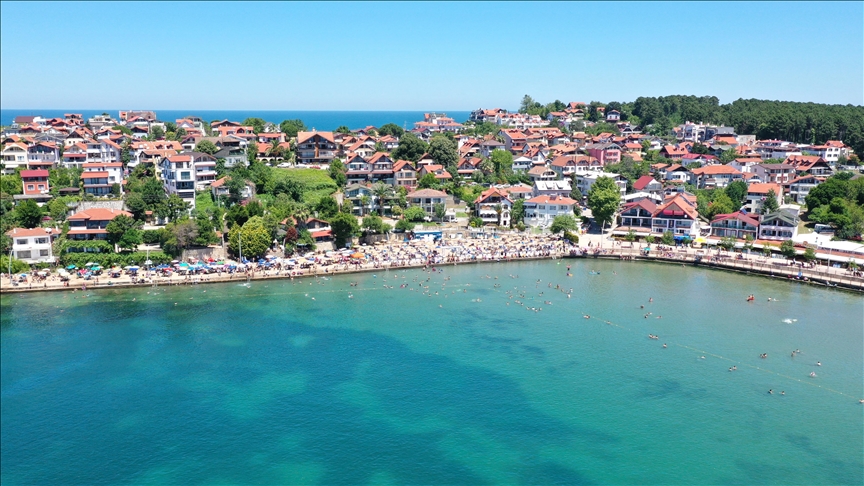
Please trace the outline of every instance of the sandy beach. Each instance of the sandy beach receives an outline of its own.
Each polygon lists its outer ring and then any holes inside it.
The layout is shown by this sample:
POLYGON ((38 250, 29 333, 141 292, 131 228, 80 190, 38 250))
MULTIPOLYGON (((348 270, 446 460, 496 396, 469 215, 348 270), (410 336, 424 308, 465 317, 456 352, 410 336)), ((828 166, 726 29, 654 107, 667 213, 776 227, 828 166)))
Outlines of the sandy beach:
POLYGON ((864 291, 864 279, 844 269, 813 265, 795 264, 762 256, 738 254, 717 249, 710 250, 656 245, 646 245, 652 250, 644 252, 645 244, 601 240, 597 235, 585 235, 578 247, 557 237, 548 235, 508 235, 497 238, 445 240, 440 241, 416 240, 408 242, 389 242, 355 248, 352 254, 363 258, 353 258, 345 253, 315 252, 315 264, 301 258, 306 264, 289 266, 287 258, 271 258, 274 263, 264 268, 252 262, 240 270, 186 275, 172 271, 169 277, 160 272, 143 270, 132 276, 124 272, 115 278, 105 273, 86 280, 76 275, 65 281, 55 271, 42 277, 34 270, 24 280, 18 274, 12 279, 5 273, 0 281, 0 292, 56 291, 143 286, 190 285, 209 283, 309 277, 404 268, 570 257, 606 258, 632 261, 650 261, 674 264, 697 264, 710 268, 812 283, 851 290, 864 291))

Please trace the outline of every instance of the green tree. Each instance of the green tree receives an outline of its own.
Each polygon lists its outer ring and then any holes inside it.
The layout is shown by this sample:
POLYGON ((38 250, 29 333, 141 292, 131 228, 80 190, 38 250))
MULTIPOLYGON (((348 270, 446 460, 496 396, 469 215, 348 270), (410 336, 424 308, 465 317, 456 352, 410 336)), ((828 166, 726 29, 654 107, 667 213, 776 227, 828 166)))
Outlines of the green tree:
POLYGON ((435 189, 439 187, 438 181, 434 174, 428 173, 422 176, 418 182, 418 186, 416 186, 420 189, 425 189, 430 188, 435 189))
POLYGON ((762 210, 761 214, 770 214, 777 211, 779 209, 779 205, 777 199, 777 195, 774 189, 770 189, 762 206, 762 210))
POLYGON ((107 237, 106 238, 108 242, 121 248, 127 250, 134 250, 142 241, 141 227, 142 223, 128 216, 122 214, 113 218, 106 226, 107 237))
POLYGON ((438 203, 433 206, 433 212, 435 216, 438 221, 443 221, 446 214, 446 207, 444 203, 438 203))
POLYGON ((346 169, 343 163, 338 159, 334 159, 330 164, 328 171, 329 175, 336 183, 339 188, 344 187, 347 181, 346 169))
POLYGON ((780 250, 781 254, 788 259, 794 259, 796 255, 796 251, 792 240, 786 240, 781 243, 780 250))
POLYGON ((412 231, 415 226, 415 224, 406 219, 401 219, 396 222, 395 229, 401 231, 412 231))
POLYGON ((392 158, 395 160, 408 160, 412 162, 417 162, 423 154, 427 153, 428 145, 418 138, 413 133, 407 132, 400 139, 398 147, 392 152, 392 158))
POLYGON ((331 196, 326 196, 321 198, 315 206, 315 209, 318 213, 320 217, 326 220, 332 218, 339 212, 339 208, 336 199, 331 196))
POLYGON ((736 243, 736 239, 735 238, 730 236, 727 236, 722 238, 719 244, 719 245, 727 251, 729 251, 734 247, 736 243))
POLYGON ((350 134, 352 133, 350 129, 346 126, 345 125, 341 125, 335 130, 334 131, 335 133, 350 134))
POLYGON ((636 234, 631 228, 625 236, 625 240, 631 243, 635 241, 636 237, 636 234))
POLYGON ((514 226, 524 222, 525 212, 523 199, 517 199, 513 204, 511 211, 511 226, 514 226))
POLYGON ((594 219, 603 227, 607 223, 611 223, 618 209, 620 201, 620 191, 613 178, 605 177, 599 177, 591 187, 588 194, 587 206, 591 209, 594 219))
POLYGON ((281 132, 285 134, 289 138, 293 138, 297 136, 298 132, 307 130, 307 128, 303 121, 298 119, 293 120, 285 120, 281 122, 279 126, 281 132))
POLYGON ((741 206, 744 201, 748 191, 747 183, 739 180, 740 181, 733 181, 725 187, 724 191, 731 201, 733 206, 733 211, 737 211, 741 206))
POLYGON ((426 212, 421 207, 413 206, 408 208, 404 211, 403 218, 409 221, 416 222, 422 222, 426 216, 426 212))
POLYGON ((25 228, 35 228, 40 226, 43 216, 42 210, 34 200, 30 199, 26 199, 18 204, 15 208, 14 212, 16 221, 25 228))
POLYGON ((513 155, 508 151, 497 149, 490 154, 490 157, 494 173, 499 179, 505 177, 507 175, 512 173, 513 155))
POLYGON ((347 243, 351 242, 352 238, 360 234, 360 229, 356 217, 343 213, 339 213, 329 221, 330 223, 336 248, 341 248, 345 247, 347 243))
POLYGON ((172 194, 155 210, 160 217, 167 219, 169 222, 173 222, 177 220, 182 216, 187 214, 190 207, 189 203, 185 201, 176 194, 172 194))
POLYGON ((733 212, 733 201, 723 192, 716 195, 713 202, 709 206, 705 215, 709 220, 713 220, 718 214, 728 214, 733 212))
POLYGON ((68 212, 69 212, 68 202, 67 198, 59 197, 51 200, 46 206, 48 210, 48 213, 54 221, 61 222, 65 220, 68 212))
POLYGON ((372 192, 376 199, 376 203, 378 207, 379 215, 383 217, 385 201, 390 197, 392 190, 391 186, 384 183, 379 182, 372 185, 372 192))
POLYGON ((569 195, 570 198, 576 201, 581 204, 583 197, 582 193, 581 192, 578 187, 577 188, 574 184, 569 195))
POLYGON ((661 241, 664 245, 670 246, 674 244, 674 236, 672 232, 670 231, 666 231, 662 234, 661 241))
POLYGON ((554 218, 549 230, 553 233, 561 233, 565 231, 569 231, 570 232, 574 231, 578 228, 578 224, 576 220, 573 216, 569 215, 559 215, 554 218))
POLYGON ((810 262, 816 259, 816 255, 815 250, 811 247, 808 246, 805 250, 803 257, 805 261, 810 262))
POLYGON ((405 130, 397 125, 393 123, 388 123, 379 128, 378 132, 380 136, 390 135, 399 138, 404 134, 405 130))
POLYGON ((387 232, 391 229, 390 225, 383 222, 382 218, 375 214, 371 214, 363 218, 362 225, 362 229, 368 233, 377 234, 383 234, 387 232))
POLYGON ((252 126, 254 134, 258 134, 263 131, 266 124, 266 121, 260 118, 252 117, 244 119, 241 125, 246 126, 252 126))
POLYGON ((242 248, 242 256, 247 259, 263 256, 270 247, 272 243, 270 231, 266 228, 263 217, 256 216, 251 218, 241 227, 235 225, 229 233, 229 250, 234 254, 239 256, 242 248))
POLYGON ((447 168, 458 166, 459 157, 456 142, 445 136, 436 136, 431 139, 428 149, 428 152, 435 162, 447 168))
POLYGON ((196 151, 212 155, 219 151, 219 149, 212 141, 208 140, 202 140, 196 144, 196 151))
POLYGON ((727 164, 733 162, 738 156, 738 152, 734 149, 728 149, 730 150, 725 150, 720 154, 719 159, 722 164, 727 164))
POLYGON ((157 140, 165 138, 165 130, 160 126, 157 125, 150 128, 149 137, 152 140, 157 140))
POLYGON ((146 202, 148 210, 155 210, 165 202, 167 198, 165 191, 161 182, 154 177, 148 177, 141 186, 139 192, 142 198, 146 202))

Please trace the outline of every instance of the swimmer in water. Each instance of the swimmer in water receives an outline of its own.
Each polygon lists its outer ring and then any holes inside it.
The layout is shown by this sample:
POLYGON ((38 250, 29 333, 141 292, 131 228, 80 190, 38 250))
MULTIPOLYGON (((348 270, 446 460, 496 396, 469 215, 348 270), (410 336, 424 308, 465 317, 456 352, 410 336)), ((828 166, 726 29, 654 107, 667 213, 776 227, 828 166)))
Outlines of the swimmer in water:
POLYGON ((769 389, 768 393, 771 394, 773 394, 773 389, 769 389))
POLYGON ((821 366, 821 362, 817 361, 816 365, 819 366, 821 366))

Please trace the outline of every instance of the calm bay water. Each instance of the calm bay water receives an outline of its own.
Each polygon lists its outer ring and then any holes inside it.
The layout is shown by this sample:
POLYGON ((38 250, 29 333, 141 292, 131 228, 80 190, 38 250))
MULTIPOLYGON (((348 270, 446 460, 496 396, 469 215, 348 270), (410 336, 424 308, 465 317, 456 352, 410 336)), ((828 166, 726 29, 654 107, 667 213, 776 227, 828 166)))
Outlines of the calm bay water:
POLYGON ((0 476, 2 484, 276 484, 631 483, 862 484, 864 464, 862 421, 864 389, 864 307, 858 295, 701 269, 602 261, 573 261, 573 277, 565 276, 567 261, 452 266, 435 275, 416 270, 345 276, 324 280, 253 282, 249 288, 236 284, 3 296, 0 319, 0 476), (574 288, 572 299, 553 288, 574 288), (743 301, 752 292, 756 302, 743 301))
MULTIPOLYGON (((189 116, 197 116, 206 121, 230 119, 229 120, 241 122, 248 117, 257 117, 276 124, 289 119, 301 119, 309 129, 315 129, 324 131, 333 130, 343 125, 353 129, 359 129, 370 125, 379 127, 390 122, 410 130, 415 122, 423 120, 424 111, 307 111, 285 110, 155 110, 158 119, 171 122, 189 116)), ((65 113, 81 113, 85 120, 93 116, 107 113, 116 119, 120 110, 98 110, 52 109, 48 110, 32 109, 1 109, 0 114, 0 125, 10 125, 16 116, 42 116, 46 118, 63 117, 65 113)), ((464 122, 470 115, 470 111, 444 111, 457 122, 464 122)))

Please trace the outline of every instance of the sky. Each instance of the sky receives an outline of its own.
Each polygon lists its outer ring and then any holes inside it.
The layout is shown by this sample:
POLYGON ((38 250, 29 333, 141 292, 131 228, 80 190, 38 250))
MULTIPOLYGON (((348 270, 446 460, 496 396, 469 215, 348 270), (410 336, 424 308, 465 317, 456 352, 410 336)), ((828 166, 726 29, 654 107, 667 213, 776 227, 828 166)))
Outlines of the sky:
POLYGON ((717 96, 722 103, 747 98, 864 105, 864 2, 594 3, 535 2, 419 3, 131 2, 0 2, 0 108, 9 109, 136 107, 144 109, 255 110, 393 110, 516 108, 526 93, 538 101, 632 101, 638 97, 684 94, 717 96))

